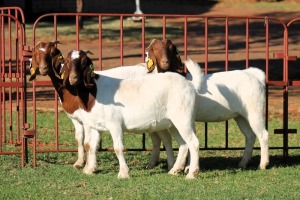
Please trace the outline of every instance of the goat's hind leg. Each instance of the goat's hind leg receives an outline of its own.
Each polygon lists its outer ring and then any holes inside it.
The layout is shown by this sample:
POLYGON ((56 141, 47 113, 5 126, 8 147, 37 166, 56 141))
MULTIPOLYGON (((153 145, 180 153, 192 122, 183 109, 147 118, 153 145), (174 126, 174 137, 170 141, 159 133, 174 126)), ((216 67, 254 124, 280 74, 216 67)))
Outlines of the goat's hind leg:
POLYGON ((148 169, 152 169, 158 162, 160 153, 160 149, 161 141, 162 141, 166 150, 168 166, 168 170, 170 170, 173 166, 175 162, 174 153, 172 147, 172 139, 171 135, 168 130, 165 130, 161 131, 149 133, 150 136, 152 141, 153 147, 150 160, 147 166, 148 169))
POLYGON ((245 148, 244 153, 242 159, 239 163, 238 167, 241 168, 245 169, 247 166, 252 157, 253 148, 255 143, 256 137, 250 126, 248 122, 244 117, 240 116, 236 118, 235 119, 235 120, 239 128, 244 135, 245 137, 245 148))
POLYGON ((188 147, 186 143, 181 136, 178 131, 175 127, 169 129, 171 134, 175 139, 178 142, 179 146, 178 154, 174 165, 173 166, 169 171, 169 174, 176 175, 182 171, 184 171, 183 170, 185 166, 186 160, 188 153, 188 147))
POLYGON ((152 148, 150 160, 146 168, 151 169, 155 167, 158 162, 159 158, 160 150, 161 139, 157 133, 158 132, 151 132, 153 133, 149 133, 149 135, 152 141, 152 148))
POLYGON ((249 122, 242 117, 241 116, 235 119, 241 131, 242 131, 246 138, 246 145, 243 157, 240 163, 239 162, 239 167, 244 168, 246 167, 248 163, 252 156, 253 149, 256 137, 259 139, 261 151, 261 159, 259 167, 261 169, 265 169, 269 162, 268 137, 268 131, 265 129, 264 120, 255 120, 257 119, 261 119, 263 116, 259 118, 257 117, 253 117, 249 116, 249 122))
MULTIPOLYGON (((264 120, 251 120, 252 119, 257 119, 257 117, 249 117, 249 122, 251 127, 258 139, 260 144, 261 153, 261 157, 260 162, 259 169, 265 169, 266 167, 269 163, 269 144, 268 146, 269 140, 269 134, 267 130, 265 128, 264 120)), ((263 119, 263 114, 261 114, 261 115, 260 119, 263 119)))

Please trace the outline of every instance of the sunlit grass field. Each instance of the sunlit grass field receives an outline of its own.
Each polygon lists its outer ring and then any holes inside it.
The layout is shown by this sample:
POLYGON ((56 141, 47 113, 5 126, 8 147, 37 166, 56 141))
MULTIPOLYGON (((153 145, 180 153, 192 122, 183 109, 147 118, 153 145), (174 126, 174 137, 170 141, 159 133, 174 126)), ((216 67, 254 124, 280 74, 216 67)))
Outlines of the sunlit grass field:
MULTIPOLYGON (((165 151, 161 153, 160 161, 154 169, 145 169, 150 157, 150 152, 140 152, 126 151, 125 155, 131 174, 131 178, 126 180, 117 179, 118 163, 114 152, 99 151, 97 155, 98 165, 97 173, 90 176, 83 174, 81 170, 76 170, 72 166, 77 156, 77 152, 59 153, 38 153, 37 160, 37 168, 32 168, 29 163, 25 168, 21 168, 19 155, 0 155, 0 199, 112 199, 235 199, 298 199, 300 195, 300 187, 297 183, 300 176, 300 150, 289 150, 290 156, 286 163, 282 156, 282 150, 270 150, 270 165, 266 171, 257 170, 261 152, 257 149, 247 169, 243 170, 236 168, 243 152, 239 150, 200 150, 200 174, 196 180, 185 180, 184 174, 174 176, 167 174, 167 167, 165 151)), ((38 111, 37 116, 37 139, 40 145, 38 149, 53 149, 55 141, 53 119, 54 113, 49 111, 38 111)), ((59 112, 60 149, 77 149, 74 137, 74 129, 70 121, 64 112, 59 112)), ((224 123, 210 123, 209 128, 209 147, 224 147, 224 123)), ((229 147, 244 147, 244 138, 235 125, 234 121, 229 121, 229 147)), ((124 138, 125 148, 140 148, 142 135, 126 133, 124 138)), ((274 135, 273 131, 278 125, 279 121, 273 120, 269 123, 270 141, 270 146, 282 146, 282 135, 274 135)), ((196 123, 197 132, 202 149, 204 147, 203 134, 203 123, 196 123)), ((113 147, 109 133, 105 132, 103 136, 103 148, 113 147)), ((300 137, 294 134, 290 136, 290 146, 299 145, 300 137)), ((298 127, 298 120, 291 121, 291 126, 298 127)), ((147 137, 146 146, 151 148, 151 140, 147 137)), ((31 151, 29 160, 32 161, 31 151)))

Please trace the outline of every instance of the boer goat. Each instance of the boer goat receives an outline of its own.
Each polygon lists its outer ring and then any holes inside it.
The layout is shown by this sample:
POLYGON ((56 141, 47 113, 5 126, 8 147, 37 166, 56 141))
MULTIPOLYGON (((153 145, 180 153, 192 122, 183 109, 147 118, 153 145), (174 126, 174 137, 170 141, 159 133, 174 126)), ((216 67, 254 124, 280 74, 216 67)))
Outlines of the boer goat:
MULTIPOLYGON (((268 132, 265 128, 264 110, 265 104, 265 76, 264 72, 256 68, 249 68, 244 70, 239 70, 210 74, 204 76, 201 91, 196 97, 196 121, 201 122, 219 122, 234 119, 242 133, 245 135, 246 141, 244 154, 239 164, 239 167, 245 168, 252 156, 252 153, 256 137, 258 137, 261 149, 261 158, 259 166, 260 169, 265 169, 269 162, 268 141, 268 132)), ((156 45, 157 48, 152 48, 148 48, 148 58, 145 60, 154 60, 151 51, 155 49, 155 51, 164 55, 162 60, 156 60, 155 63, 173 63, 164 68, 163 65, 156 64, 157 70, 147 67, 149 72, 154 71, 158 72, 171 71, 176 71, 177 68, 182 69, 181 60, 176 50, 175 52, 169 45, 156 45), (174 61, 170 58, 177 59, 177 61, 174 61), (175 63, 179 63, 177 67, 175 63)), ((154 148, 160 144, 159 138, 153 142, 158 142, 159 144, 153 144, 154 148)), ((186 76, 188 80, 193 79, 188 72, 186 76)), ((132 70, 126 72, 132 76, 132 70)), ((151 43, 162 43, 155 40, 151 43)), ((153 158, 158 158, 158 155, 152 155, 153 158)), ((144 74, 147 75, 147 69, 145 68, 144 74)), ((138 75, 142 74, 139 69, 138 75)), ((157 161, 151 160, 154 164, 157 161)), ((159 152, 159 150, 155 150, 153 152, 159 152)), ((170 41, 168 43, 173 45, 170 41)))
MULTIPOLYGON (((128 79, 119 79, 99 74, 94 73, 92 61, 84 51, 73 51, 69 52, 64 64, 64 77, 65 87, 73 87, 74 95, 64 99, 71 105, 72 110, 68 110, 69 115, 75 116, 92 129, 103 131, 108 130, 111 134, 113 141, 114 149, 119 161, 120 167, 118 177, 123 178, 129 177, 129 170, 123 154, 123 144, 122 140, 124 131, 139 133, 144 132, 153 132, 168 129, 172 130, 171 133, 179 143, 179 153, 176 161, 169 173, 175 174, 181 171, 185 161, 187 150, 189 150, 191 162, 188 175, 185 178, 191 179, 196 177, 199 171, 199 159, 198 155, 199 147, 199 142, 195 134, 195 129, 194 124, 196 91, 200 89, 202 76, 200 67, 195 63, 190 60, 186 61, 186 65, 194 77, 193 81, 188 81, 183 77, 175 73, 162 73, 128 79)), ((96 152, 100 136, 86 131, 84 136, 90 139, 87 166, 85 168, 85 173, 91 173, 95 171, 96 167, 96 152)))
POLYGON ((165 39, 161 40, 153 39, 150 44, 146 49, 147 54, 146 61, 148 71, 151 72, 154 70, 157 70, 157 72, 165 72, 167 71, 176 72, 182 75, 185 75, 184 68, 184 66, 180 58, 179 52, 177 48, 172 42, 171 40, 165 39))
MULTIPOLYGON (((63 77, 62 68, 64 60, 63 56, 59 49, 56 46, 56 44, 61 43, 59 41, 49 42, 50 43, 39 42, 33 50, 31 63, 30 70, 31 75, 30 80, 36 79, 37 70, 39 69, 42 75, 49 75, 50 78, 60 98, 62 105, 63 109, 67 112, 69 109, 69 105, 63 100, 71 93, 72 88, 63 86, 63 77)), ((160 138, 165 143, 165 147, 167 151, 167 155, 168 167, 169 171, 173 166, 175 161, 174 155, 172 149, 172 145, 167 141, 171 141, 171 135, 162 130, 157 132, 150 133, 150 136, 153 141, 153 144, 158 144, 159 146, 153 148, 150 161, 147 168, 153 168, 159 158, 160 142, 160 138)), ((78 169, 84 166, 84 146, 87 142, 87 137, 84 136, 85 129, 93 131, 97 134, 97 131, 87 126, 83 126, 82 121, 78 118, 69 115, 75 129, 75 136, 78 146, 78 156, 77 160, 72 167, 78 169)), ((115 68, 109 70, 101 71, 96 72, 111 77, 122 79, 125 78, 133 78, 136 76, 144 76, 144 68, 132 66, 135 73, 131 76, 124 72, 125 77, 119 69, 126 71, 127 67, 115 68), (140 70, 140 74, 138 73, 140 70)))
MULTIPOLYGON (((71 107, 66 100, 68 96, 72 96, 74 92, 72 87, 63 87, 63 75, 62 71, 64 60, 64 58, 61 52, 55 45, 61 42, 56 41, 52 42, 47 42, 49 43, 39 42, 34 48, 32 54, 32 60, 30 68, 30 74, 31 72, 30 80, 35 79, 38 68, 41 75, 45 76, 45 74, 49 76, 55 89, 58 94, 63 108, 67 114, 71 107)), ((74 168, 81 168, 84 164, 84 139, 86 139, 84 136, 84 129, 89 127, 84 127, 82 123, 79 118, 73 117, 72 115, 68 115, 70 118, 75 128, 75 137, 78 144, 78 157, 77 161, 73 165, 74 168)))

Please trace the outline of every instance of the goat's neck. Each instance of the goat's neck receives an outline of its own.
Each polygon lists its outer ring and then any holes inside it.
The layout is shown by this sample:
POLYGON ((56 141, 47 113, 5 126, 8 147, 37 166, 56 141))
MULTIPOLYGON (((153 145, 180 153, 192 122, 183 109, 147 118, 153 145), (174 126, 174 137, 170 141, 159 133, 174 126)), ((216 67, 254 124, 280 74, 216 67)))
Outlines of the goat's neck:
POLYGON ((56 91, 58 94, 63 108, 68 114, 72 114, 77 110, 80 108, 88 112, 91 110, 94 104, 96 96, 96 92, 97 90, 95 85, 91 88, 86 88, 81 82, 80 84, 76 86, 72 86, 68 83, 64 85, 62 79, 60 79, 54 75, 49 77, 50 78, 56 91))

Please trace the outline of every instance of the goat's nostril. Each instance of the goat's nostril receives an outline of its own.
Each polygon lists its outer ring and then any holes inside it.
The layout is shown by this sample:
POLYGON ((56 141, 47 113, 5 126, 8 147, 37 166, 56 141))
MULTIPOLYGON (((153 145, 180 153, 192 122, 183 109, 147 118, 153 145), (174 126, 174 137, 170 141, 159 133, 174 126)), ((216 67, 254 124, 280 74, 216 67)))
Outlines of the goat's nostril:
POLYGON ((162 62, 164 65, 168 65, 169 64, 169 60, 167 58, 166 60, 162 60, 162 62))
POLYGON ((47 66, 41 66, 40 69, 44 70, 42 71, 47 70, 47 66))

